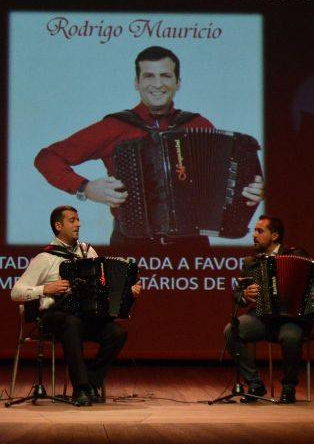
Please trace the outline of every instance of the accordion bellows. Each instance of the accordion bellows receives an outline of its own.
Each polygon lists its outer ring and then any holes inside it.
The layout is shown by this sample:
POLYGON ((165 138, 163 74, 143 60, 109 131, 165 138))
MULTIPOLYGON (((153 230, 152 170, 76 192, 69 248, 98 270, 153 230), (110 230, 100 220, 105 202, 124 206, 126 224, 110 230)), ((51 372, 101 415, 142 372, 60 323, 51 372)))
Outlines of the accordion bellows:
POLYGON ((261 168, 257 153, 259 146, 254 138, 245 134, 215 130, 193 128, 160 132, 146 137, 125 142, 116 147, 114 155, 115 176, 121 180, 128 192, 128 200, 118 208, 118 215, 121 229, 124 235, 131 238, 158 238, 167 237, 171 238, 202 235, 218 236, 230 238, 240 238, 248 233, 248 226, 257 206, 246 206, 247 199, 242 196, 243 188, 253 181, 255 175, 262 175, 261 168))
POLYGON ((260 286, 260 289, 257 300, 256 312, 259 317, 266 317, 286 316, 290 317, 310 320, 314 319, 314 299, 312 299, 314 288, 314 261, 308 258, 290 255, 277 255, 275 256, 267 256, 259 262, 253 273, 254 282, 260 286))

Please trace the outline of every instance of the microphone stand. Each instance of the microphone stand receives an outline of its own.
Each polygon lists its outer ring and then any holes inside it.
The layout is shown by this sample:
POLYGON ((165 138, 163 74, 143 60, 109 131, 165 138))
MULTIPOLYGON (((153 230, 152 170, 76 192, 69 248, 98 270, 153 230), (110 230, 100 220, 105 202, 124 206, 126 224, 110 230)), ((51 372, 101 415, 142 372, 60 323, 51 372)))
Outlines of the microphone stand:
POLYGON ((240 295, 233 299, 233 308, 231 318, 231 327, 225 341, 224 347, 221 353, 220 362, 222 362, 227 346, 231 338, 236 345, 235 352, 233 356, 235 368, 235 382, 230 394, 216 398, 217 399, 203 402, 209 405, 220 403, 225 403, 229 404, 238 402, 234 398, 245 396, 246 398, 259 399, 270 402, 277 403, 277 399, 259 396, 247 393, 245 393, 243 385, 241 381, 240 369, 239 365, 240 361, 240 354, 238 346, 239 336, 239 324, 238 313, 240 306, 242 292, 246 289, 247 286, 253 283, 253 277, 245 277, 243 278, 238 278, 238 283, 234 290, 240 295))
POLYGON ((60 402, 74 405, 73 402, 62 397, 57 396, 53 396, 47 395, 47 393, 43 383, 43 343, 44 329, 42 320, 38 316, 37 321, 38 332, 37 357, 37 383, 34 384, 32 394, 26 397, 19 398, 14 400, 11 398, 5 403, 5 407, 9 407, 13 405, 24 403, 26 401, 31 401, 35 405, 38 400, 44 399, 48 399, 54 402, 60 402))

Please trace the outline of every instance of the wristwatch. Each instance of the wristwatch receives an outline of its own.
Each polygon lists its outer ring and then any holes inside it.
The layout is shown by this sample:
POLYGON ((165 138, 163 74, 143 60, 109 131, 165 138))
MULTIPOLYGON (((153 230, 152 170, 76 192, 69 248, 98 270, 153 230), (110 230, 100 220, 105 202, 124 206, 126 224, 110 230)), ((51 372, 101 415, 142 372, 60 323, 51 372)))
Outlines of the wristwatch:
POLYGON ((76 193, 76 196, 78 200, 82 201, 86 201, 87 199, 86 195, 85 194, 85 189, 89 181, 87 180, 86 180, 82 182, 76 193))

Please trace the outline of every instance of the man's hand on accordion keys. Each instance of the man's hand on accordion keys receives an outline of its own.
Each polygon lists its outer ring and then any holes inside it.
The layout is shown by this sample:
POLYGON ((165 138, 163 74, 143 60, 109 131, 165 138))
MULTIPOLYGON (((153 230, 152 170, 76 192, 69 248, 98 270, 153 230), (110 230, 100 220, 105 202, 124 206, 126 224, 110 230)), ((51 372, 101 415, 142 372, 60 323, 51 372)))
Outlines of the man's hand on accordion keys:
POLYGON ((82 279, 77 277, 71 281, 71 290, 76 291, 82 291, 80 292, 88 291, 89 287, 88 282, 86 279, 82 279))
POLYGON ((251 284, 244 290, 243 294, 246 301, 250 302, 255 303, 258 295, 259 289, 259 285, 255 284, 251 284))
POLYGON ((43 289, 43 293, 45 296, 50 295, 60 294, 64 294, 69 291, 70 287, 70 284, 68 280, 60 279, 59 279, 55 281, 44 285, 43 289))
POLYGON ((142 288, 140 279, 139 281, 138 281, 133 285, 131 289, 132 289, 132 291, 134 298, 137 298, 140 294, 142 288))
POLYGON ((241 195, 245 197, 249 200, 246 202, 247 206, 252 206, 257 205, 260 201, 264 199, 264 184, 263 179, 261 176, 257 175, 254 178, 254 182, 249 184, 248 186, 244 188, 241 195))
POLYGON ((111 175, 110 177, 106 178, 102 178, 88 182, 84 190, 84 193, 87 199, 97 202, 104 203, 111 207, 119 207, 122 202, 123 204, 128 196, 127 190, 126 191, 122 182, 111 175))

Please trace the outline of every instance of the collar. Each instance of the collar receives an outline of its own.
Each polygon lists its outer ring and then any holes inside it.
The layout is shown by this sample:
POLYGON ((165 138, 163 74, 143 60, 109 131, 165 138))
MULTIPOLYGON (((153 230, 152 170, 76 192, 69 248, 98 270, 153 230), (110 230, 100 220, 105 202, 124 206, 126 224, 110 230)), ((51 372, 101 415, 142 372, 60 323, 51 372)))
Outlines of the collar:
POLYGON ((58 245, 63 247, 67 249, 71 252, 76 252, 78 248, 79 244, 78 241, 75 246, 74 246, 67 244, 58 238, 56 237, 52 240, 51 244, 54 245, 58 245))
POLYGON ((277 255, 281 246, 279 243, 273 250, 270 254, 272 256, 277 255))
POLYGON ((266 256, 274 256, 278 254, 279 254, 279 250, 281 249, 281 244, 278 244, 272 251, 271 253, 262 253, 264 252, 257 253, 253 256, 251 257, 257 259, 262 258, 266 256))
POLYGON ((153 127, 157 119, 161 127, 164 125, 168 126, 170 122, 176 113, 177 111, 174 106, 174 104, 172 101, 170 107, 167 113, 163 115, 153 115, 150 111, 148 107, 142 102, 139 102, 141 103, 134 108, 133 107, 133 111, 146 122, 153 127))

